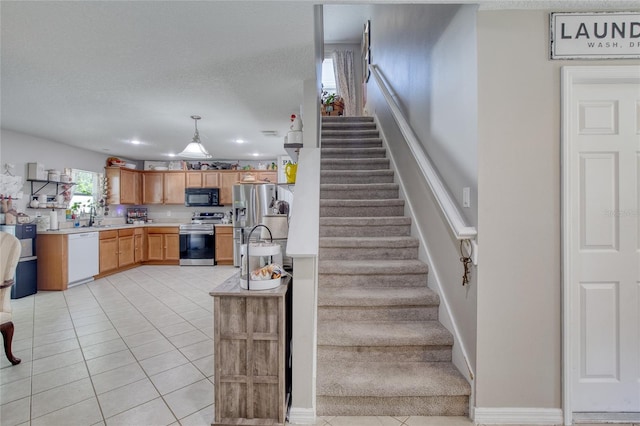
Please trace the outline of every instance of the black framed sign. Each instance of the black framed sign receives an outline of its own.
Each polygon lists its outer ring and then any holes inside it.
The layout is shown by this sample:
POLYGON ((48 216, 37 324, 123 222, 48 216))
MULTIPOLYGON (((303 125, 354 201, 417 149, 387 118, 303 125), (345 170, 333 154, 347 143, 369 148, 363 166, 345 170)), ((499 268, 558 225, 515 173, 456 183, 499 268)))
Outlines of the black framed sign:
POLYGON ((640 12, 603 12, 581 13, 558 13, 550 13, 550 59, 609 59, 640 58, 640 12))

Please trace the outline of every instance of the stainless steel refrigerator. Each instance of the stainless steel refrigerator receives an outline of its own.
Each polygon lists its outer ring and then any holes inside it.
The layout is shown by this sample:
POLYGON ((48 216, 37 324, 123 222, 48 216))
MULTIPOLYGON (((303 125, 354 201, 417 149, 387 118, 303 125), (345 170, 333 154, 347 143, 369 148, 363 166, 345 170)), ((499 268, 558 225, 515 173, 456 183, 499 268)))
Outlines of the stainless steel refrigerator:
MULTIPOLYGON (((276 189, 276 185, 264 183, 245 183, 234 185, 232 194, 234 237, 234 266, 240 267, 240 249, 241 245, 246 243, 250 232, 256 225, 263 223, 264 216, 268 214, 272 214, 277 200, 276 189)), ((257 229, 250 238, 259 239, 261 234, 260 229, 257 229)))

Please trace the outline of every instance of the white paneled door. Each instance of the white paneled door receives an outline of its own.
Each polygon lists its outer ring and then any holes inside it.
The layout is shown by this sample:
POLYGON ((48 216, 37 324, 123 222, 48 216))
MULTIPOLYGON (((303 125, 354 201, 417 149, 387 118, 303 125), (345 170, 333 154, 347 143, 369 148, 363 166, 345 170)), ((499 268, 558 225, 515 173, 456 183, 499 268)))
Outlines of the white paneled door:
POLYGON ((601 69, 603 74, 596 78, 568 78, 565 69, 563 105, 564 119, 563 179, 565 298, 565 328, 569 336, 565 343, 565 362, 570 370, 564 377, 570 379, 570 405, 573 412, 627 413, 640 412, 640 125, 640 67, 568 67, 588 70, 601 69), (610 78, 623 75, 629 78, 610 78))

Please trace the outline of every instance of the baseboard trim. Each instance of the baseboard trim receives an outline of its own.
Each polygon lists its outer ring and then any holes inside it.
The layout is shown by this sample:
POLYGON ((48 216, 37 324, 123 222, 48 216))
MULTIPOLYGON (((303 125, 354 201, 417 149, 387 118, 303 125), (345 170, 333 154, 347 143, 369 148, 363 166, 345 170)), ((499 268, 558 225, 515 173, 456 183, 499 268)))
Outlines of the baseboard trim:
POLYGON ((292 424, 316 424, 316 418, 315 409, 311 408, 299 408, 291 407, 289 413, 289 417, 288 422, 292 424))
POLYGON ((561 409, 535 408, 490 408, 476 407, 474 410, 474 420, 476 424, 524 424, 547 425, 558 425, 563 424, 563 413, 561 409))

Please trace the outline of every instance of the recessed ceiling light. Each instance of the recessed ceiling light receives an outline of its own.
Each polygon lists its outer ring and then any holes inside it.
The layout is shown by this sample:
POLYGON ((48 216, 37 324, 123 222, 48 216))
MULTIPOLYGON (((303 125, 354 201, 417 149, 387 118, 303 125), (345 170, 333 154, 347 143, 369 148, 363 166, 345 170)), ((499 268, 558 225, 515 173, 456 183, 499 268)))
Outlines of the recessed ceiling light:
POLYGON ((131 144, 138 145, 142 143, 138 140, 134 139, 135 140, 131 140, 131 144))
POLYGON ((259 156, 261 154, 257 153, 253 153, 252 155, 255 157, 259 156))
POLYGON ((236 139, 235 143, 242 144, 246 142, 242 139, 236 139))
POLYGON ((177 155, 173 153, 170 153, 166 155, 169 157, 174 157, 177 155))

